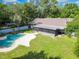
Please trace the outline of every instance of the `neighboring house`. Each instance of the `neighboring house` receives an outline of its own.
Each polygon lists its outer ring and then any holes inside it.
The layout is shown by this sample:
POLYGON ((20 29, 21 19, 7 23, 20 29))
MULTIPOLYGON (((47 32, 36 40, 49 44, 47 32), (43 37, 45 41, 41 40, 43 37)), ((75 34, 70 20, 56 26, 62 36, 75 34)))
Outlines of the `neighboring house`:
POLYGON ((52 33, 56 35, 60 34, 64 34, 65 33, 64 30, 66 27, 68 22, 72 21, 72 18, 38 18, 36 19, 32 22, 36 25, 34 25, 34 30, 37 31, 45 32, 52 33))

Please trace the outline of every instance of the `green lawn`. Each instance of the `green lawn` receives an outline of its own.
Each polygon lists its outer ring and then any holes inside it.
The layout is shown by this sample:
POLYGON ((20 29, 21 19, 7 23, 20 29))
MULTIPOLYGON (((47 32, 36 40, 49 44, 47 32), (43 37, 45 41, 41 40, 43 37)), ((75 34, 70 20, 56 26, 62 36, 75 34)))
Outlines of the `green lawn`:
MULTIPOLYGON (((31 47, 27 48, 23 46, 21 46, 10 52, 6 53, 0 53, 0 59, 11 59, 24 56, 26 55, 26 57, 29 56, 33 55, 31 56, 33 56, 34 52, 36 55, 36 52, 39 56, 39 58, 41 54, 41 56, 45 56, 46 53, 46 56, 52 56, 50 57, 56 56, 60 56, 61 58, 62 59, 78 59, 73 52, 74 50, 75 44, 76 42, 72 39, 68 38, 70 37, 64 36, 61 38, 57 38, 59 37, 54 38, 54 39, 48 36, 41 35, 39 34, 36 39, 31 41, 31 47), (42 53, 42 54, 38 52, 43 51, 45 54, 42 53), (33 53, 29 53, 29 52, 33 52, 33 53)), ((32 57, 33 58, 30 57, 25 59, 35 59, 32 57)))
POLYGON ((34 31, 30 30, 26 30, 28 31, 23 31, 27 33, 32 33, 34 31))

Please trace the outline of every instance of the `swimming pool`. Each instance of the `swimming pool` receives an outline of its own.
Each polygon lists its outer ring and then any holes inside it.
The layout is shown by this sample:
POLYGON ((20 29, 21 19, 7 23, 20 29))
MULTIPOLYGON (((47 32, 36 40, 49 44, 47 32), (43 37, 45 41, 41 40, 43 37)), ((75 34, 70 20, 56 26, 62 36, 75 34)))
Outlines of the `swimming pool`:
POLYGON ((25 35, 21 34, 10 34, 12 35, 7 35, 5 39, 1 40, 0 41, 0 47, 9 47, 13 44, 15 40, 25 35))

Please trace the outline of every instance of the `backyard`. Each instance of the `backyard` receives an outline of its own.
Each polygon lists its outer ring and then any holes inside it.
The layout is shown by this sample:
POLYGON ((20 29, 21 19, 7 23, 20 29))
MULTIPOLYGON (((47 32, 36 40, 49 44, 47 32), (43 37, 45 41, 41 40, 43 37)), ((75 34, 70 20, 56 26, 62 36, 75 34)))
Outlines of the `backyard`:
POLYGON ((68 0, 64 2, 63 0, 28 0, 28 3, 27 0, 0 0, 0 48, 1 50, 0 55, 0 59, 79 59, 79 39, 78 41, 79 35, 79 4, 77 0, 68 0), (18 46, 12 50, 8 52, 5 52, 5 50, 9 50, 4 48, 8 47, 11 48, 16 46, 18 46), (48 33, 51 35, 43 35, 42 33, 38 34, 39 31, 48 33), (31 40, 31 38, 34 35, 35 39, 31 40), (54 34, 56 36, 54 36, 50 34, 54 34), (32 33, 37 33, 35 36, 35 34, 32 33), (26 46, 27 44, 28 46, 28 47, 26 46), (32 35, 29 34, 34 34, 32 35), (74 37, 76 38, 71 38, 74 37), (16 40, 16 45, 15 43, 16 40), (19 41, 18 39, 19 37, 19 41), (24 43, 24 47, 23 45, 24 43), (62 37, 59 37, 60 36, 62 37))
POLYGON ((31 41, 31 46, 27 48, 28 47, 20 46, 14 50, 7 53, 0 53, 0 59, 47 59, 44 57, 50 57, 50 59, 54 59, 52 57, 58 56, 59 57, 62 59, 79 59, 75 56, 74 51, 76 41, 73 39, 66 36, 60 37, 59 38, 57 37, 53 38, 49 36, 45 36, 45 35, 40 34, 36 36, 38 37, 37 38, 31 41))

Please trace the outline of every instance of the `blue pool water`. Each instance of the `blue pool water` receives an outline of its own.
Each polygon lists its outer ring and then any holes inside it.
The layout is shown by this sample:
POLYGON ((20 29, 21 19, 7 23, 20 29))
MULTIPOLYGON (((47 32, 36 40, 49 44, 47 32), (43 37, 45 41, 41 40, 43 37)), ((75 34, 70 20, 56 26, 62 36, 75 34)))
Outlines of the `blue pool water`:
POLYGON ((15 34, 13 35, 7 35, 5 39, 4 40, 0 40, 0 47, 10 47, 15 40, 25 35, 21 34, 15 34))

